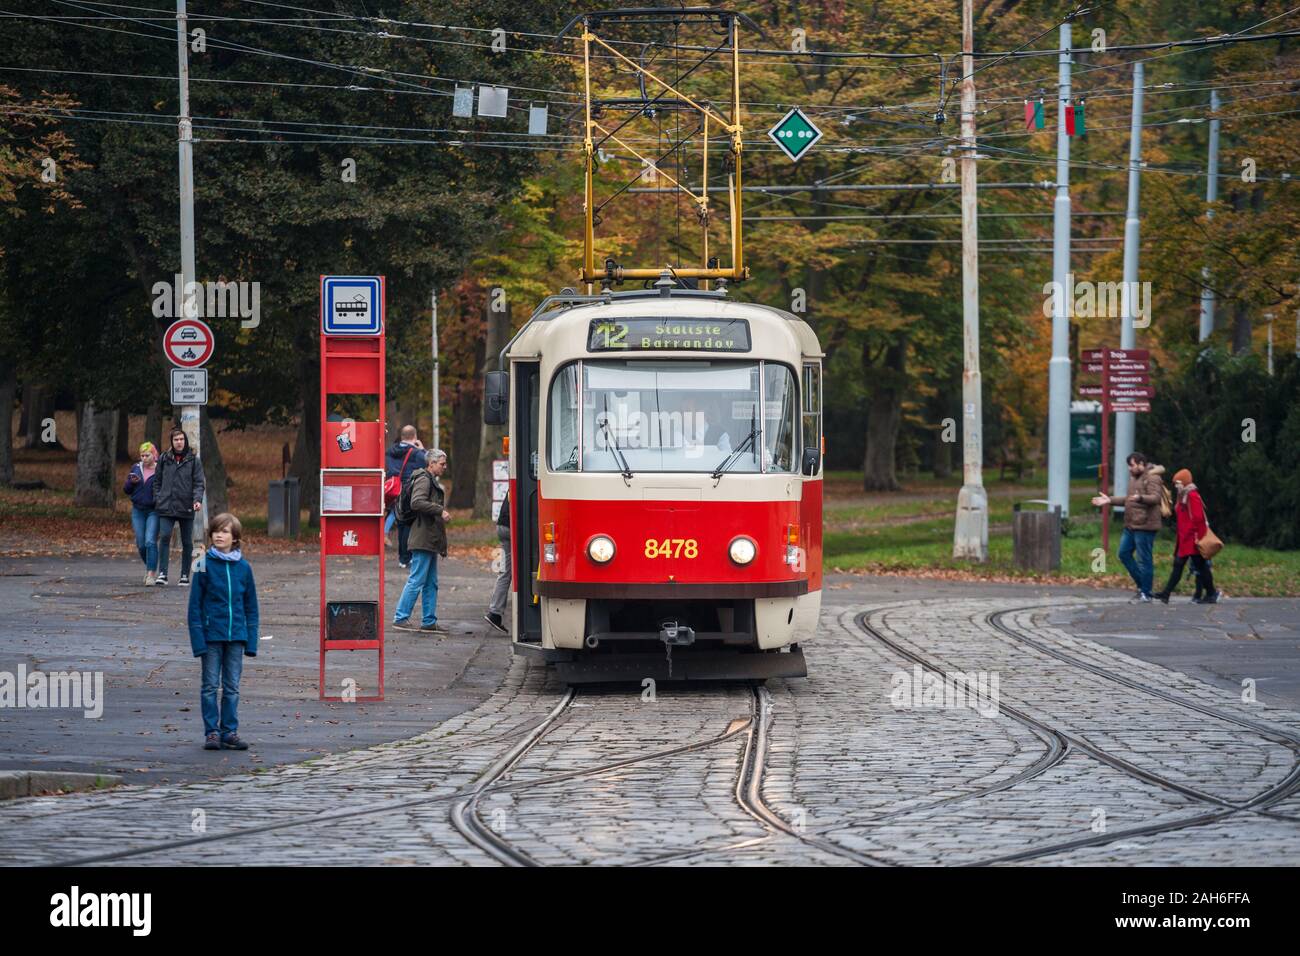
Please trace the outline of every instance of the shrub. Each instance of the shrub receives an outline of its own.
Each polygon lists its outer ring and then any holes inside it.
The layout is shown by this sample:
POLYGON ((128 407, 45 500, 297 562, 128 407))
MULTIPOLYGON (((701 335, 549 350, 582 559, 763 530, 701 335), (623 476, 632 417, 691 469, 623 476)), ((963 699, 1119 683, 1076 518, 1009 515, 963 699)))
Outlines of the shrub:
POLYGON ((1246 544, 1282 549, 1300 549, 1300 360, 1288 354, 1277 357, 1276 374, 1270 377, 1258 356, 1233 356, 1216 349, 1206 349, 1183 368, 1155 375, 1156 396, 1149 415, 1139 415, 1139 447, 1167 469, 1166 481, 1180 468, 1189 468, 1204 498, 1209 522, 1219 536, 1246 544))

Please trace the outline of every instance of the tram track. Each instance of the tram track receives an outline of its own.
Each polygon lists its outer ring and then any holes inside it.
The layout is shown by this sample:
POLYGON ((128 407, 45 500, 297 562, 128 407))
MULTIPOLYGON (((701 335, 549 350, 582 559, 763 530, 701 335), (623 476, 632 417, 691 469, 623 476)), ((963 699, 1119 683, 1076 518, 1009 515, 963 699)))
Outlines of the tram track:
MULTIPOLYGON (((867 825, 952 802, 984 796, 1042 776, 1064 761, 1073 752, 1078 751, 1131 777, 1215 808, 1194 816, 1085 837, 979 860, 967 865, 979 866, 1027 861, 1069 851, 1206 825, 1240 813, 1255 813, 1284 821, 1297 819, 1263 809, 1292 795, 1300 786, 1300 761, 1296 762, 1285 778, 1245 802, 1235 802, 1168 779, 1092 744, 1074 734, 1066 733, 1001 700, 998 709, 1041 737, 1045 735, 1059 742, 1032 766, 1000 784, 919 806, 874 817, 867 825)), ((1013 630, 1002 621, 1006 615, 1038 609, 1036 605, 991 612, 983 620, 1000 633, 1071 666, 1078 666, 1101 677, 1211 717, 1239 725, 1296 751, 1300 737, 1175 695, 1050 648, 1013 630)), ((885 636, 868 622, 867 617, 888 607, 858 614, 855 620, 862 631, 901 657, 938 675, 947 673, 937 662, 885 636)))
POLYGON ((570 687, 546 716, 526 731, 527 736, 499 757, 467 787, 454 792, 332 812, 297 817, 266 824, 90 856, 60 860, 49 865, 76 866, 116 862, 148 855, 207 844, 222 843, 276 831, 325 825, 360 817, 370 817, 447 803, 452 804, 447 816, 453 828, 470 843, 500 862, 514 866, 538 866, 532 856, 492 830, 477 813, 481 799, 491 793, 516 793, 576 779, 604 774, 635 765, 704 749, 734 738, 748 728, 750 720, 735 721, 721 734, 704 740, 528 780, 507 781, 508 774, 550 732, 570 709, 578 693, 570 687))
MULTIPOLYGON (((570 717, 579 692, 571 687, 554 701, 545 717, 526 719, 507 731, 418 754, 426 757, 508 740, 512 743, 469 782, 454 791, 298 816, 249 827, 57 861, 54 866, 110 863, 208 844, 218 844, 283 830, 307 831, 349 819, 370 818, 446 804, 446 819, 455 833, 499 864, 537 867, 547 855, 492 828, 484 802, 492 794, 520 794, 711 748, 745 735, 732 790, 735 804, 763 830, 750 836, 732 826, 731 836, 706 840, 695 846, 632 860, 629 865, 657 865, 736 853, 790 839, 823 853, 866 866, 892 865, 870 852, 838 842, 829 835, 845 826, 812 830, 785 817, 767 803, 763 792, 776 706, 767 688, 753 684, 749 691, 747 716, 736 715, 721 734, 658 750, 634 750, 621 758, 517 779, 527 757, 570 717)), ((1180 809, 1193 814, 1109 832, 1047 843, 967 863, 975 866, 1025 862, 1099 846, 1213 824, 1245 813, 1293 823, 1300 819, 1271 809, 1300 790, 1300 737, 1288 730, 1206 704, 1074 655, 1016 627, 1013 615, 1039 610, 1042 605, 987 610, 970 616, 972 623, 992 631, 999 640, 1216 721, 1222 721, 1289 749, 1294 761, 1284 777, 1262 791, 1234 801, 1148 769, 1029 712, 1022 697, 1018 706, 999 700, 999 709, 1042 742, 1042 753, 1016 773, 995 782, 906 807, 868 811, 848 826, 866 830, 935 809, 978 800, 1026 784, 1051 772, 1070 757, 1080 753, 1133 779, 1188 799, 1195 805, 1180 809)), ((874 642, 928 672, 943 675, 952 670, 941 655, 919 652, 871 623, 870 616, 906 605, 877 607, 842 619, 851 638, 865 646, 874 642)), ((592 740, 606 741, 600 721, 619 721, 617 707, 593 712, 591 727, 579 726, 592 740)), ((641 740, 614 737, 615 745, 641 747, 641 740)), ((569 746, 567 737, 556 748, 569 746)))

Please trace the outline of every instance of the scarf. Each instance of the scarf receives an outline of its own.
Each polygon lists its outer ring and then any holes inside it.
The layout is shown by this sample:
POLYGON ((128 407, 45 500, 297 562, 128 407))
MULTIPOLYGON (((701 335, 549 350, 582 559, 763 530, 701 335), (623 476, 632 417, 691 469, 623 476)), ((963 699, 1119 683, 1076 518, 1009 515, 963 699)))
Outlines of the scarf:
POLYGON ((1178 497, 1178 504, 1181 506, 1185 505, 1187 499, 1189 494, 1196 489, 1196 485, 1194 483, 1190 483, 1184 486, 1178 497))
POLYGON ((234 548, 229 552, 221 552, 214 546, 210 546, 207 553, 209 556, 219 560, 231 562, 238 562, 243 558, 240 549, 234 548))

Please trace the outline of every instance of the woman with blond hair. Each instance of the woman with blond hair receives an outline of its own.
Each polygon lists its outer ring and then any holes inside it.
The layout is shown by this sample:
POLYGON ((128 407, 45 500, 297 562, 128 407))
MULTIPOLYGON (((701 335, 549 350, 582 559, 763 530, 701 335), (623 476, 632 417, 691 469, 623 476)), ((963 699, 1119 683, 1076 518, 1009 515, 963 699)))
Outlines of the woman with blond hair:
POLYGON ((137 549, 145 567, 144 585, 149 586, 155 584, 158 553, 157 543, 158 531, 158 516, 155 509, 155 485, 154 480, 157 464, 157 449, 151 442, 145 441, 139 447, 140 461, 132 466, 124 484, 123 492, 130 498, 132 506, 131 516, 137 549))

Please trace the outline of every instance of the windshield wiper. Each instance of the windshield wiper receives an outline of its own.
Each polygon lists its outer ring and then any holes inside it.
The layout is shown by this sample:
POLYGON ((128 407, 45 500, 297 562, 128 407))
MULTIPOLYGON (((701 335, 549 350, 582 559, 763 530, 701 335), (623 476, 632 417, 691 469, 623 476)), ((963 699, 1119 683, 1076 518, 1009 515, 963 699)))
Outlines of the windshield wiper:
POLYGON ((715 486, 722 476, 740 456, 747 446, 753 444, 758 440, 759 432, 755 410, 751 415, 751 429, 749 433, 740 443, 723 461, 710 476, 715 480, 715 486))
POLYGON ((634 476, 627 461, 622 452, 618 442, 608 424, 609 411, 608 406, 608 392, 605 396, 605 416, 600 423, 608 442, 612 448, 618 463, 621 469, 623 478, 627 483, 634 476))

